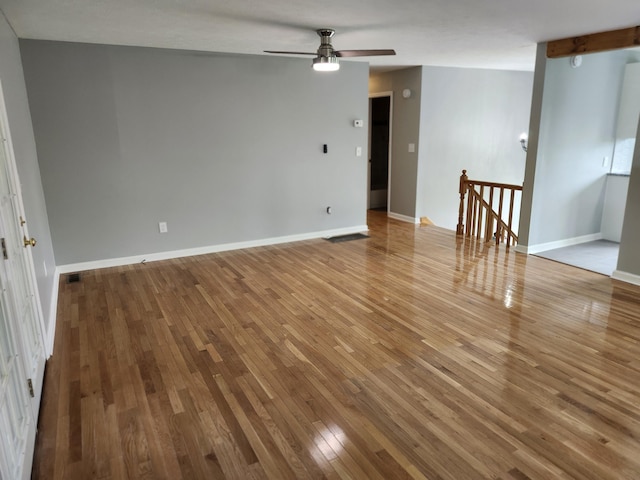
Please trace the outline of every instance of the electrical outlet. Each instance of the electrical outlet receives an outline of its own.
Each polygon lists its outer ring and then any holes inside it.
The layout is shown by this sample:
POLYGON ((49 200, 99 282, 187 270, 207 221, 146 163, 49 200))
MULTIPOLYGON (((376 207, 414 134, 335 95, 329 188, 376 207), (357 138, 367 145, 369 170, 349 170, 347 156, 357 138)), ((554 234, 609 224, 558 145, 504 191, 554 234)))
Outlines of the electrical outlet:
POLYGON ((159 222, 159 229, 160 233, 167 233, 168 229, 167 226, 167 222, 159 222))

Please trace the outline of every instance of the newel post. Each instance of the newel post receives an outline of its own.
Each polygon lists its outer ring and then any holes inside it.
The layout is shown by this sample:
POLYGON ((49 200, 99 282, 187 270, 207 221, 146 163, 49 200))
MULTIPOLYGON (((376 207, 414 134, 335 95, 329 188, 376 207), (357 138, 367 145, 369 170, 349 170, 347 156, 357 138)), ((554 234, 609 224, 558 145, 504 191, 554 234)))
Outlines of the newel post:
POLYGON ((459 214, 457 227, 456 232, 457 235, 464 235, 463 215, 464 217, 464 201, 467 190, 467 182, 466 184, 468 178, 466 174, 467 170, 462 170, 462 174, 460 177, 459 191, 460 197, 459 214))

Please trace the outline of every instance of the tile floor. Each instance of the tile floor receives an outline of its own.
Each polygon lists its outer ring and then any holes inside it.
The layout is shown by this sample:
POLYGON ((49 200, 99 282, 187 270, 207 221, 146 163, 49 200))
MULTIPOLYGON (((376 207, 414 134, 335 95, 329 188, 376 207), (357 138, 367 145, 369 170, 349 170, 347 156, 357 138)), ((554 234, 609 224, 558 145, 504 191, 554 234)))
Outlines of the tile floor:
POLYGON ((540 252, 534 255, 549 259, 606 275, 611 276, 617 265, 619 247, 619 243, 606 240, 596 241, 540 252))

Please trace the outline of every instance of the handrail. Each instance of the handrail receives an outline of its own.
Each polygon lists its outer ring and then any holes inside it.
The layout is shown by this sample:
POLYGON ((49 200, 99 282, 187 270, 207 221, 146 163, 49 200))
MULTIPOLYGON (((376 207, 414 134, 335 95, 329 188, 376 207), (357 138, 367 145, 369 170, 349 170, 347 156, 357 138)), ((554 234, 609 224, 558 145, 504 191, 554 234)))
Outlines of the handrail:
POLYGON ((473 180, 469 180, 464 169, 460 178, 459 190, 460 202, 458 220, 456 231, 457 235, 480 238, 484 237, 487 242, 495 239, 496 245, 504 241, 507 247, 517 244, 518 237, 513 227, 513 220, 516 192, 521 191, 523 186, 519 185, 473 180), (509 194, 509 204, 508 213, 504 210, 505 196, 505 190, 509 194))
MULTIPOLYGON (((492 187, 509 189, 522 190, 522 186, 510 184, 490 182, 485 181, 469 180, 467 178, 466 182, 471 183, 478 186, 485 186, 492 187)), ((467 172, 464 169, 463 172, 467 172)))

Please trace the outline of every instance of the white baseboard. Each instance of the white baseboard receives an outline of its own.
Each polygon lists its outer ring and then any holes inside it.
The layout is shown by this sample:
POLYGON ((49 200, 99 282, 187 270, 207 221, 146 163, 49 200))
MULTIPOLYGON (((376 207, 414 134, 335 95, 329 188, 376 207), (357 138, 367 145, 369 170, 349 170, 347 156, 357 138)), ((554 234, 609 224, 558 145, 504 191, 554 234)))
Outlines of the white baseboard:
POLYGON ((360 225, 351 227, 278 237, 241 242, 215 245, 178 250, 107 259, 63 265, 58 266, 56 271, 60 274, 135 264, 140 263, 206 254, 263 246, 273 245, 320 238, 327 238, 340 235, 345 235, 369 231, 367 225, 360 225))
POLYGON ((54 282, 52 287, 51 298, 49 309, 48 331, 46 333, 46 351, 47 357, 50 357, 53 353, 55 335, 57 318, 57 307, 59 291, 59 284, 60 272, 57 267, 54 272, 54 282))
POLYGON ((603 239, 602 233, 597 233, 565 239, 557 241, 534 245, 527 246, 518 244, 515 249, 517 253, 533 254, 559 248, 595 241, 603 239))
POLYGON ((619 270, 615 270, 612 274, 611 277, 617 280, 636 285, 640 285, 640 275, 633 274, 619 270))
POLYGON ((396 213, 392 212, 388 212, 388 217, 401 221, 414 224, 419 224, 421 219, 417 218, 411 217, 396 213))

